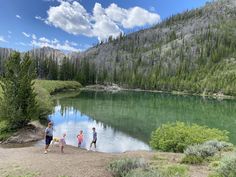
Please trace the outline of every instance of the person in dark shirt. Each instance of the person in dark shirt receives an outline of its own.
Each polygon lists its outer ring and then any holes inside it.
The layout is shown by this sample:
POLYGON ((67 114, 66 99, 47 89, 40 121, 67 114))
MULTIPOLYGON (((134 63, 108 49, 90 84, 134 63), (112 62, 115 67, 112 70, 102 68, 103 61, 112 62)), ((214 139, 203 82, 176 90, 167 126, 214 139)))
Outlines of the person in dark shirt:
POLYGON ((90 145, 90 148, 91 150, 93 143, 95 148, 96 148, 97 137, 97 133, 95 127, 92 128, 93 132, 93 139, 90 145))
POLYGON ((43 153, 47 154, 48 150, 48 148, 53 138, 53 131, 52 122, 50 122, 49 121, 48 126, 45 130, 45 152, 43 153))

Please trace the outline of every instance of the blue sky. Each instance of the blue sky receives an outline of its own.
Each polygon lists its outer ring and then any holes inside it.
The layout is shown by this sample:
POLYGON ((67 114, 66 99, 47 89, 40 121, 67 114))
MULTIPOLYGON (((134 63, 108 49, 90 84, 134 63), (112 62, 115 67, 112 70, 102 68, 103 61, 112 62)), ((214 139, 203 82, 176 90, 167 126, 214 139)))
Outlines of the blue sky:
POLYGON ((16 49, 20 51, 24 51, 34 48, 48 46, 67 51, 80 51, 86 49, 102 40, 106 40, 110 36, 116 37, 121 33, 128 33, 149 27, 174 14, 190 9, 202 6, 208 1, 206 0, 123 0, 53 0, 0 0, 0 47, 6 47, 16 49))

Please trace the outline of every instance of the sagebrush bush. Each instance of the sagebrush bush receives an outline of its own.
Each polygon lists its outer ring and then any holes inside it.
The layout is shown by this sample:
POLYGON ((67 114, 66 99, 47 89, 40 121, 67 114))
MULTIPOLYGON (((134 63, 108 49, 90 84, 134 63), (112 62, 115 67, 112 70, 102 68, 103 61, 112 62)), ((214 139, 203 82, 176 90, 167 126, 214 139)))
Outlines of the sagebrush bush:
POLYGON ((184 157, 181 161, 181 163, 188 164, 200 164, 204 162, 204 159, 200 156, 191 155, 188 155, 184 156, 184 157))
POLYGON ((197 145, 189 146, 184 152, 185 155, 196 156, 202 157, 204 159, 208 157, 211 157, 215 155, 218 151, 219 150, 215 147, 210 145, 200 144, 202 145, 197 145))
POLYGON ((204 145, 206 145, 211 146, 217 148, 218 152, 219 151, 226 149, 227 151, 228 148, 233 147, 233 144, 227 142, 215 140, 211 140, 204 143, 204 145))
POLYGON ((116 160, 110 163, 108 167, 108 169, 112 174, 115 177, 123 177, 132 170, 139 168, 141 168, 143 169, 147 167, 147 164, 145 160, 143 159, 137 158, 133 159, 129 158, 123 158, 125 159, 116 160))
POLYGON ((186 124, 181 122, 177 122, 175 123, 170 123, 164 124, 155 131, 152 133, 151 138, 150 144, 152 148, 159 150, 170 152, 183 152, 189 145, 200 144, 207 141, 214 139, 221 141, 227 141, 229 140, 227 131, 223 131, 216 129, 209 128, 205 126, 201 126, 196 124, 186 124))
POLYGON ((232 156, 234 157, 228 157, 223 159, 220 164, 218 169, 217 170, 217 174, 218 172, 219 176, 224 177, 236 177, 236 156, 232 156))

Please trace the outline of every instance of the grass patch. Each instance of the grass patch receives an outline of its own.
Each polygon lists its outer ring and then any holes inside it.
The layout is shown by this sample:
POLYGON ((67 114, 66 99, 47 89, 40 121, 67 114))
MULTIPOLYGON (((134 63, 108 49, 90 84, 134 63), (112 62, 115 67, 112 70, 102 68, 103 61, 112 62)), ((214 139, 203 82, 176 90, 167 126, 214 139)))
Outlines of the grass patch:
POLYGON ((1 173, 2 177, 39 177, 40 175, 40 173, 38 172, 32 171, 28 169, 25 169, 17 165, 16 166, 12 166, 8 168, 7 168, 2 172, 1 173))
POLYGON ((51 95, 56 93, 58 92, 70 90, 77 90, 83 86, 78 82, 74 81, 60 81, 44 80, 35 80, 35 89, 38 90, 36 89, 40 87, 44 89, 51 95))
POLYGON ((39 120, 44 120, 46 116, 52 112, 54 106, 53 101, 51 95, 57 93, 61 91, 72 90, 79 90, 77 89, 81 88, 81 84, 75 81, 60 81, 42 80, 35 80, 35 86, 34 84, 35 91, 37 94, 36 100, 37 100, 39 107, 39 120))
POLYGON ((188 177, 187 172, 188 174, 188 167, 185 165, 181 165, 175 164, 177 165, 169 165, 163 168, 165 169, 161 170, 161 173, 163 177, 188 177))
POLYGON ((188 174, 188 167, 184 165, 166 165, 168 166, 164 166, 159 169, 149 168, 143 169, 145 168, 139 168, 130 170, 127 174, 126 174, 121 177, 188 177, 187 172, 188 174))

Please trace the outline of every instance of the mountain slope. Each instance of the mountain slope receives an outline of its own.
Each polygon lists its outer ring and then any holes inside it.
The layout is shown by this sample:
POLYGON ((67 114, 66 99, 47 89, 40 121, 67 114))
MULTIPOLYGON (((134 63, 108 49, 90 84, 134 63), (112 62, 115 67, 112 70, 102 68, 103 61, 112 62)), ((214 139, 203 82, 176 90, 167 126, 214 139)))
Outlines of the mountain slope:
POLYGON ((236 25, 236 1, 232 0, 221 0, 210 3, 207 3, 204 7, 178 14, 149 29, 140 31, 126 36, 122 36, 118 39, 96 46, 84 52, 80 53, 80 72, 86 71, 86 75, 81 72, 79 80, 85 83, 101 83, 114 82, 127 87, 139 87, 144 89, 175 90, 193 92, 222 92, 226 94, 236 94, 236 86, 233 81, 236 81, 236 67, 235 63, 236 35, 235 31, 236 25))

